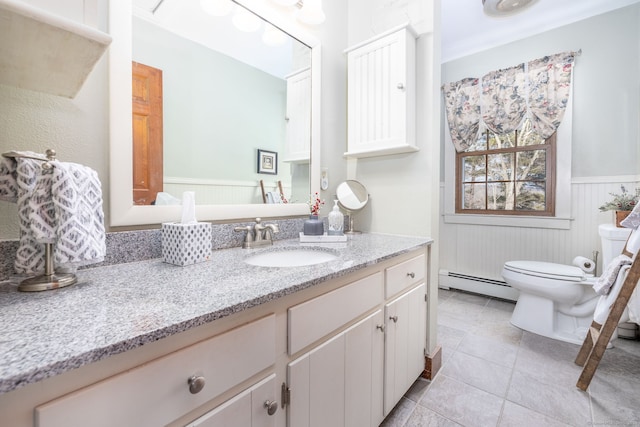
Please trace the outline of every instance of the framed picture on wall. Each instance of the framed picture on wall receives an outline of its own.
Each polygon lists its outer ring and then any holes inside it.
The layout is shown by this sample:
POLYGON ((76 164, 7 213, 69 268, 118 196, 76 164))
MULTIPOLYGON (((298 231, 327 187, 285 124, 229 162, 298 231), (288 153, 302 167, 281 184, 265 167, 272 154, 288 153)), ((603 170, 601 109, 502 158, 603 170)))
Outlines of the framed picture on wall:
POLYGON ((277 174, 277 152, 269 151, 258 149, 257 152, 257 173, 268 174, 277 174))

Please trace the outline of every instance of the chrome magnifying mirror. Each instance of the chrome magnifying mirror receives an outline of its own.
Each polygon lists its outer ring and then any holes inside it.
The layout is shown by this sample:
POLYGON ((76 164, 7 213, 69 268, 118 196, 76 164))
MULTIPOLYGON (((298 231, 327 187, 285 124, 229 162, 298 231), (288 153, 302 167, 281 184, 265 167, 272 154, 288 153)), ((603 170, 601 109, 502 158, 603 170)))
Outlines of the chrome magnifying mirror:
POLYGON ((365 187, 359 181, 353 180, 348 180, 338 185, 336 190, 336 194, 340 207, 349 213, 349 230, 344 232, 347 234, 356 234, 361 232, 354 230, 354 214, 362 210, 367 204, 369 200, 369 196, 365 187))

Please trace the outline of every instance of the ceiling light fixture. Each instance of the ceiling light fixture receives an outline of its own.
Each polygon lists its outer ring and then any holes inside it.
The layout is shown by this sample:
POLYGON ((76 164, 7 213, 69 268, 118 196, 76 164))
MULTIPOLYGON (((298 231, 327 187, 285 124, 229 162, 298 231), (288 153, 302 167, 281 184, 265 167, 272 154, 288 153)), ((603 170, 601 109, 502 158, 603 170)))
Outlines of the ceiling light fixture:
POLYGON ((507 16, 515 14, 520 12, 534 4, 537 0, 482 0, 484 13, 487 15, 495 17, 507 16))

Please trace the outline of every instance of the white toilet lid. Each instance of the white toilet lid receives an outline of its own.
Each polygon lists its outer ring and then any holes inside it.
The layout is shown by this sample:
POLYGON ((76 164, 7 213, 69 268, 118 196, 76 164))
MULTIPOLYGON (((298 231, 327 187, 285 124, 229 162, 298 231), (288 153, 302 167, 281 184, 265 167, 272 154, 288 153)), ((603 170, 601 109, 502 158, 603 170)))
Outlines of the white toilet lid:
POLYGON ((507 261, 504 266, 505 269, 524 274, 545 278, 568 281, 583 281, 585 277, 585 272, 578 267, 569 265, 535 261, 507 261))

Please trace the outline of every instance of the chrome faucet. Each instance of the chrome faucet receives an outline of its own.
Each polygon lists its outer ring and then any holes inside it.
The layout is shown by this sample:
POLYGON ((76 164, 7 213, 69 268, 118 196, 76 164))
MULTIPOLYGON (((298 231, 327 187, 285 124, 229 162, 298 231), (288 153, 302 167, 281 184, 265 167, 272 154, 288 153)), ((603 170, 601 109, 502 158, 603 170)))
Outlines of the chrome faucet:
POLYGON ((245 248, 252 248, 271 245, 273 244, 273 234, 279 232, 279 228, 277 224, 274 223, 270 224, 262 224, 261 218, 256 218, 256 223, 252 226, 242 226, 233 228, 237 232, 246 231, 246 235, 242 247, 245 248))

